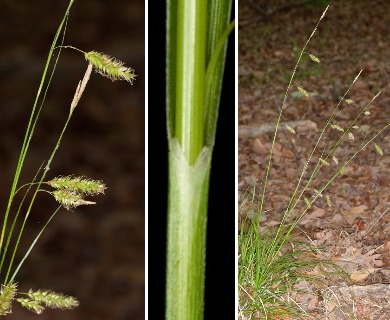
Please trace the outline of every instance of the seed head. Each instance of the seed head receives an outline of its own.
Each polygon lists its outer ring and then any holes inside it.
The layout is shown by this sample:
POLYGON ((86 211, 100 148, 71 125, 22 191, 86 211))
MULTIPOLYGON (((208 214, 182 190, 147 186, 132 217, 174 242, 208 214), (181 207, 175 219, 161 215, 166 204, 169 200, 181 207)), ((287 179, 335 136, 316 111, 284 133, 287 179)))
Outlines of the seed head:
POLYGON ((77 193, 81 193, 85 195, 94 195, 103 193, 106 188, 105 184, 98 180, 94 180, 83 177, 63 176, 59 176, 46 183, 52 187, 56 189, 62 189, 71 191, 77 193))
POLYGON ((8 313, 11 313, 12 301, 13 301, 16 294, 17 288, 17 287, 16 283, 12 283, 5 285, 1 285, 0 294, 0 315, 4 315, 8 313))
POLYGON ((92 51, 85 53, 85 57, 88 62, 93 65, 95 71, 99 73, 103 76, 107 77, 113 81, 118 80, 124 80, 132 84, 134 79, 136 76, 133 69, 125 66, 125 64, 119 60, 99 52, 92 51))
POLYGON ((56 200, 58 202, 63 205, 63 207, 69 210, 83 204, 84 200, 82 194, 65 189, 60 189, 52 192, 52 194, 56 200))
POLYGON ((23 306, 39 314, 45 309, 45 307, 51 308, 68 309, 72 309, 78 306, 79 302, 74 297, 68 296, 50 291, 44 291, 40 290, 36 291, 29 290, 27 294, 28 298, 20 298, 16 300, 23 306))

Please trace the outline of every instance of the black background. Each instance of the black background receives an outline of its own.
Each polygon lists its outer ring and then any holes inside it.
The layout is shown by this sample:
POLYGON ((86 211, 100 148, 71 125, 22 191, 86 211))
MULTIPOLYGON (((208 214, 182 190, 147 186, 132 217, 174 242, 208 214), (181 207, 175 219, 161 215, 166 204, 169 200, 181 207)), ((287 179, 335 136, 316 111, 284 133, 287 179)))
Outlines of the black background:
MULTIPOLYGON (((16 277, 21 292, 31 289, 48 289, 77 297, 81 305, 73 310, 46 310, 41 316, 22 309, 15 302, 13 313, 6 319, 38 319, 139 320, 144 319, 145 301, 144 280, 145 180, 145 135, 144 119, 145 113, 145 15, 145 0, 75 0, 69 18, 65 42, 86 51, 95 50, 114 56, 133 68, 138 76, 132 86, 122 81, 113 82, 93 72, 48 174, 48 179, 61 175, 83 175, 104 181, 108 187, 104 195, 88 199, 98 203, 93 206, 81 206, 72 212, 61 209, 38 241, 16 277)), ((27 122, 52 40, 68 4, 69 0, 0 0, 0 198, 0 221, 4 212, 27 122)), ((47 160, 65 120, 77 85, 86 70, 87 64, 82 54, 72 50, 63 50, 26 160, 20 183, 29 182, 43 161, 47 160)), ((57 206, 53 198, 46 193, 40 192, 30 214, 17 256, 18 263, 44 222, 57 206)), ((15 213, 18 202, 13 207, 15 213)))
MULTIPOLYGON (((214 150, 210 186, 207 241, 206 280, 205 305, 205 319, 235 319, 235 177, 235 76, 234 31, 229 40, 223 88, 219 114, 216 142, 214 150)), ((165 253, 167 205, 167 139, 165 121, 165 2, 158 1, 149 6, 149 15, 148 26, 149 30, 148 85, 149 96, 148 121, 148 213, 148 311, 149 319, 162 319, 164 315, 165 283, 165 253)), ((234 3, 232 14, 234 18, 234 3)))

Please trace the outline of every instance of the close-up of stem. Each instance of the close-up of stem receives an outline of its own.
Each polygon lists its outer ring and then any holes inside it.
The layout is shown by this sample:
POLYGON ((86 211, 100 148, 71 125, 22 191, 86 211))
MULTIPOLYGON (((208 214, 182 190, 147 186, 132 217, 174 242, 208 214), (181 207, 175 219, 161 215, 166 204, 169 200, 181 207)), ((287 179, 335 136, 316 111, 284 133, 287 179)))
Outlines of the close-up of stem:
POLYGON ((228 36, 235 25, 230 22, 231 1, 217 1, 195 0, 189 1, 167 0, 167 16, 166 103, 169 155, 169 180, 168 203, 166 297, 166 319, 203 319, 204 303, 206 240, 206 228, 211 162, 214 142, 228 36))

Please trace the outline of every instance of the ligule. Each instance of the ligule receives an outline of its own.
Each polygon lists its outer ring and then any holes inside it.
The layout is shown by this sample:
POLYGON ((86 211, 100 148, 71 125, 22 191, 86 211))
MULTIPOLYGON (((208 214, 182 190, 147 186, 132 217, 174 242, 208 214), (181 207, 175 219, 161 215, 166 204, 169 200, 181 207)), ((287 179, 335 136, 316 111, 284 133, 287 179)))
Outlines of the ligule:
POLYGON ((88 62, 92 64, 96 72, 97 72, 113 81, 120 80, 124 80, 132 84, 136 76, 133 69, 125 66, 123 62, 114 58, 99 52, 91 51, 86 53, 85 52, 85 57, 88 62))

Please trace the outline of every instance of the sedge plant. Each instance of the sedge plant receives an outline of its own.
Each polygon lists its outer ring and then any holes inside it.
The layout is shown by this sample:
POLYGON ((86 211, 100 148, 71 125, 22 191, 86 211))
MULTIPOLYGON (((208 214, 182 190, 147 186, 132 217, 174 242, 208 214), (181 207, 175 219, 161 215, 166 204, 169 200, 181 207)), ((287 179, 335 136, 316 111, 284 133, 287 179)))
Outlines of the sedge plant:
POLYGON ((167 245, 166 292, 166 319, 203 319, 206 231, 206 226, 210 171, 212 152, 214 143, 228 36, 234 27, 234 22, 230 22, 230 16, 232 1, 228 0, 209 1, 205 0, 167 0, 167 15, 166 102, 167 124, 169 152, 169 177, 167 245))
POLYGON ((70 175, 59 175, 50 179, 46 178, 66 130, 89 80, 93 70, 112 80, 125 80, 131 84, 135 76, 133 69, 126 67, 124 63, 105 54, 94 51, 85 52, 71 46, 63 46, 69 14, 74 0, 70 0, 62 20, 58 28, 51 45, 33 106, 31 112, 17 164, 6 209, 3 215, 3 221, 0 238, 0 273, 1 277, 0 300, 0 316, 12 312, 12 303, 14 299, 24 307, 39 314, 46 308, 55 308, 68 309, 76 307, 79 303, 76 298, 46 290, 19 292, 16 277, 22 265, 47 226, 57 213, 61 207, 71 210, 81 205, 88 205, 96 203, 86 199, 86 197, 104 193, 106 186, 102 181, 70 175), (68 115, 60 132, 57 140, 49 157, 37 171, 31 182, 21 184, 20 179, 31 141, 33 137, 60 55, 63 48, 71 48, 82 52, 87 62, 87 68, 82 79, 77 85, 74 96, 70 103, 68 115), (58 207, 48 218, 46 222, 35 237, 24 256, 17 262, 16 254, 26 229, 36 198, 40 192, 46 192, 53 196, 58 203, 58 207), (15 195, 23 193, 19 205, 15 204, 15 195))
MULTIPOLYGON (((239 293, 239 315, 241 319, 267 319, 314 318, 296 301, 297 293, 318 294, 309 290, 310 284, 315 288, 323 288, 327 278, 336 275, 347 281, 346 273, 330 261, 321 259, 320 249, 306 243, 297 243, 293 238, 292 234, 300 220, 320 197, 325 205, 332 206, 332 199, 326 191, 336 178, 343 174, 347 166, 364 150, 372 146, 379 155, 383 157, 383 150, 374 140, 389 128, 390 122, 373 134, 359 128, 359 122, 371 116, 369 109, 375 99, 379 96, 380 91, 362 108, 357 113, 348 125, 341 125, 338 116, 343 112, 352 112, 355 103, 349 96, 350 91, 362 72, 360 71, 344 94, 339 100, 326 122, 305 162, 287 203, 279 225, 276 229, 267 228, 261 216, 267 211, 267 187, 278 133, 288 97, 309 97, 310 93, 294 79, 302 58, 308 59, 313 63, 320 63, 320 59, 306 50, 328 8, 327 6, 313 31, 300 52, 285 93, 276 124, 259 196, 255 187, 251 197, 247 194, 240 208, 246 216, 247 230, 241 228, 238 241, 239 245, 238 287, 239 293), (363 135, 362 142, 350 153, 343 152, 343 143, 351 143, 359 133, 363 135), (328 174, 326 179, 315 179, 319 175, 328 174), (258 197, 259 199, 258 209, 254 207, 258 197), (346 160, 339 159, 339 154, 345 156, 346 160), (301 282, 306 283, 303 290, 297 288, 302 288, 301 282), (330 143, 330 137, 334 137, 335 142, 330 143), (249 210, 244 208, 249 200, 249 210), (297 89, 293 93, 293 86, 297 89)), ((286 124, 286 132, 291 135, 296 135, 295 129, 286 124)))

